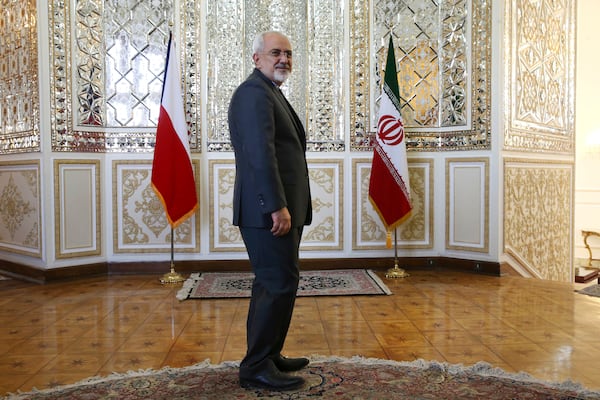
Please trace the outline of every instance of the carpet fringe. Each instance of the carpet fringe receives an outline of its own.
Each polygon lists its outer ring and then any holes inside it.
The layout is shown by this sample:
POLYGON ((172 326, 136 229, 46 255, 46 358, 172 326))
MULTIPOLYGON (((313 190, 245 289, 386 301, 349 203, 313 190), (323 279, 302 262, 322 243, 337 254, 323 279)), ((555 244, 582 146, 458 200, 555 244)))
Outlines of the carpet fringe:
MULTIPOLYGON (((391 366, 411 368, 434 372, 446 376, 458 376, 471 373, 476 375, 520 382, 540 384, 554 389, 571 391, 583 396, 598 395, 598 391, 593 391, 576 382, 569 380, 562 382, 555 382, 540 380, 525 372, 513 373, 507 372, 486 362, 481 361, 471 366, 419 359, 414 361, 400 361, 372 358, 366 358, 362 356, 343 357, 339 356, 325 356, 316 354, 310 356, 311 365, 329 363, 360 364, 374 366, 391 366)), ((239 361, 228 361, 218 364, 210 364, 210 358, 196 364, 181 368, 165 367, 158 370, 152 369, 147 369, 122 373, 113 373, 107 376, 99 376, 91 377, 73 384, 61 386, 56 388, 39 390, 35 388, 26 393, 20 391, 16 394, 9 393, 7 397, 2 397, 3 400, 19 400, 36 393, 48 394, 80 386, 89 385, 126 378, 146 376, 156 374, 197 371, 198 370, 215 370, 239 367, 239 361)))
POLYGON ((189 296, 195 285, 198 281, 202 279, 201 274, 199 273, 192 273, 189 278, 184 281, 180 290, 176 293, 176 298, 181 301, 186 300, 189 296))
POLYGON ((366 269, 366 273, 371 277, 386 295, 390 295, 393 293, 392 292, 376 273, 372 270, 370 269, 366 269))
POLYGON ((445 362, 431 361, 420 359, 413 361, 401 361, 372 358, 367 358, 360 356, 346 357, 314 355, 310 357, 311 364, 335 362, 342 363, 360 363, 364 365, 371 365, 394 366, 420 369, 423 370, 435 370, 446 375, 464 375, 469 373, 478 375, 527 383, 535 383, 562 390, 569 390, 582 395, 598 394, 598 391, 593 391, 580 384, 569 379, 562 382, 555 382, 538 379, 523 371, 516 373, 507 372, 484 361, 480 361, 470 366, 466 366, 462 364, 450 364, 445 362))

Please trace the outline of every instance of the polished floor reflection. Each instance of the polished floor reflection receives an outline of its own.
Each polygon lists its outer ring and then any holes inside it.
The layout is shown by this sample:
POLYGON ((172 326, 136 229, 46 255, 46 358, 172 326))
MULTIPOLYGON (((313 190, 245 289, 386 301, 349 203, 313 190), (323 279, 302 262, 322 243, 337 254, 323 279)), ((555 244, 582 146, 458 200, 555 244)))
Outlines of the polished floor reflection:
MULTIPOLYGON (((393 292, 390 296, 318 297, 299 298, 286 347, 286 355, 357 355, 398 360, 435 360, 468 365, 485 361, 510 372, 525 371, 540 379, 555 381, 573 380, 593 389, 600 390, 600 299, 575 293, 575 289, 586 285, 551 282, 509 276, 494 277, 442 270, 429 271, 411 271, 410 278, 385 281, 393 292)), ((72 383, 92 376, 167 366, 178 367, 209 359, 214 363, 242 358, 245 345, 245 321, 248 299, 190 300, 180 302, 174 298, 179 286, 160 285, 157 275, 99 277, 39 285, 13 280, 0 280, 0 394, 72 383)))

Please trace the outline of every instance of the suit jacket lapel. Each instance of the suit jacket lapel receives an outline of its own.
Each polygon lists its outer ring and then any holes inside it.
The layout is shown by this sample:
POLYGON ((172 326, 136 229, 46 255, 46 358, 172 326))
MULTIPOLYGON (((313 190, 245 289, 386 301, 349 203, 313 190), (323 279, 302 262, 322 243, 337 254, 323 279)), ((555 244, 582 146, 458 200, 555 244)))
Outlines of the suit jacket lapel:
POLYGON ((305 131, 301 122, 297 114, 285 96, 279 88, 274 85, 274 90, 279 98, 283 100, 283 104, 292 118, 296 127, 297 132, 301 139, 302 145, 306 151, 306 136, 305 131))
POLYGON ((272 87, 275 97, 278 98, 284 108, 285 108, 292 119, 296 128, 297 133, 299 137, 304 150, 306 151, 306 134, 303 126, 299 118, 293 108, 287 100, 279 88, 272 82, 259 70, 255 68, 253 74, 257 76, 272 87))

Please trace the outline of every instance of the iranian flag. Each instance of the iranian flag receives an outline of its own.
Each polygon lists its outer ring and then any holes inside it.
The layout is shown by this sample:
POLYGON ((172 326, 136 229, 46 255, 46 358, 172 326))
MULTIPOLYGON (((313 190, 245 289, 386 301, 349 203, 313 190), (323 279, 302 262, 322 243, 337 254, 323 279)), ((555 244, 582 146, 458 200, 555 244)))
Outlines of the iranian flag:
POLYGON ((184 110, 183 95, 181 89, 181 81, 180 68, 173 38, 170 34, 164 76, 159 118, 157 128, 151 179, 152 186, 163 205, 169 222, 172 228, 176 227, 192 215, 198 207, 198 202, 189 145, 189 137, 184 110))
POLYGON ((387 232, 387 247, 391 249, 391 231, 403 222, 410 216, 411 210, 408 169, 404 127, 400 113, 399 92, 393 42, 390 34, 389 45, 386 64, 383 91, 380 102, 376 140, 374 148, 369 187, 369 199, 385 225, 387 232))

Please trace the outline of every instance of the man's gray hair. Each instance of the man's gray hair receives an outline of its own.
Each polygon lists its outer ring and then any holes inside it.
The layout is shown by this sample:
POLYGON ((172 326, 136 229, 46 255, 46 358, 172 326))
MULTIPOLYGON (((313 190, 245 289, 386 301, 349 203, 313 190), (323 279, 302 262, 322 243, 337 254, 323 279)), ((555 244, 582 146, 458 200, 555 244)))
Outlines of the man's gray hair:
POLYGON ((253 54, 257 54, 262 51, 264 50, 264 37, 268 34, 277 34, 283 36, 287 38, 287 36, 282 33, 278 31, 264 31, 266 32, 261 32, 256 35, 253 41, 253 54))

